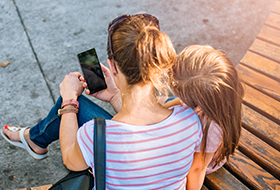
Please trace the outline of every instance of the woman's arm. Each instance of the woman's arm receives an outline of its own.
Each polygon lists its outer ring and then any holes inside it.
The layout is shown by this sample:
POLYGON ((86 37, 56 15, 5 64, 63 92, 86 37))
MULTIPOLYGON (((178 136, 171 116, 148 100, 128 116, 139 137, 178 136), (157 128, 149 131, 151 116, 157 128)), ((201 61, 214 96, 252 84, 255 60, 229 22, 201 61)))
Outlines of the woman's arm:
POLYGON ((205 157, 203 157, 203 153, 201 152, 198 152, 194 153, 194 158, 193 163, 189 172, 187 176, 187 190, 200 190, 203 184, 207 167, 211 161, 214 155, 214 153, 205 153, 205 157))
MULTIPOLYGON (((74 171, 80 171, 86 169, 88 167, 83 158, 83 156, 77 142, 76 136, 78 128, 78 124, 77 117, 76 113, 71 112, 69 113, 64 113, 61 117, 60 129, 59 136, 62 155, 63 161, 67 168, 74 171)), ((76 72, 77 73, 71 73, 65 77, 60 86, 60 94, 64 101, 72 99, 76 100, 82 93, 84 89, 83 86, 83 81, 80 80, 81 74, 76 72)), ((71 107, 69 105, 63 108, 71 107)))
POLYGON ((87 165, 85 162, 82 154, 80 149, 78 145, 76 136, 78 129, 77 117, 75 113, 66 113, 61 116, 61 118, 60 131, 59 136, 63 162, 68 169, 75 171, 80 171, 85 169, 89 167, 87 165))

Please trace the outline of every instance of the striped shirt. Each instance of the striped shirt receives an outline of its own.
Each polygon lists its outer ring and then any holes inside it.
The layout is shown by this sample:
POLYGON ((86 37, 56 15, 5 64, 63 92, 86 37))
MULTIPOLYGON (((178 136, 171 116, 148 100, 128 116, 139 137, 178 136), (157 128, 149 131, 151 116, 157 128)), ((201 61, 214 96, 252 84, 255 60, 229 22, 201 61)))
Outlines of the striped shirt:
MULTIPOLYGON (((202 131, 200 122, 198 117, 192 109, 185 106, 175 106, 171 115, 161 122, 151 125, 139 126, 141 125, 133 125, 111 120, 106 120, 106 183, 107 189, 185 189, 186 183, 186 176, 190 169, 193 160, 193 156, 196 147, 200 144, 202 137, 202 131)), ((89 167, 94 168, 93 145, 94 119, 83 125, 78 131, 77 136, 77 140, 85 161, 89 167)))

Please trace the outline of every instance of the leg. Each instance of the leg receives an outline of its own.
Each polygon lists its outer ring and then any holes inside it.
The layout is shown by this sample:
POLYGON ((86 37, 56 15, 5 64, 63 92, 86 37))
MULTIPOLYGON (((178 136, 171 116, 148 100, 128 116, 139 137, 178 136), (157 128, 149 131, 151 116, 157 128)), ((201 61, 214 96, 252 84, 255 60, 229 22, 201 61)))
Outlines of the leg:
MULTIPOLYGON (((59 138, 60 119, 57 114, 58 111, 61 107, 62 99, 63 98, 59 97, 56 103, 50 111, 46 118, 42 120, 36 125, 30 129, 25 130, 24 136, 27 142, 34 151, 35 152, 41 154, 47 152, 47 146, 51 143, 59 138)), ((77 114, 79 127, 81 126, 86 122, 96 117, 105 117, 105 119, 110 119, 113 117, 109 113, 99 106, 84 96, 82 94, 78 99, 80 106, 78 116, 77 114)), ((7 129, 3 128, 4 133, 10 140, 15 141, 20 141, 19 132, 12 132, 7 129)))
MULTIPOLYGON (((57 114, 59 108, 60 109, 62 103, 62 99, 63 98, 59 97, 56 103, 50 111, 47 117, 39 122, 39 123, 30 129, 30 139, 37 145, 42 148, 46 148, 48 145, 54 141, 59 139, 60 118, 57 114)), ((113 117, 109 113, 99 106, 84 96, 82 95, 78 98, 79 104, 79 112, 77 116, 78 117, 78 121, 79 127, 81 126, 88 121, 94 118, 95 117, 105 117, 105 119, 110 119, 113 117)))

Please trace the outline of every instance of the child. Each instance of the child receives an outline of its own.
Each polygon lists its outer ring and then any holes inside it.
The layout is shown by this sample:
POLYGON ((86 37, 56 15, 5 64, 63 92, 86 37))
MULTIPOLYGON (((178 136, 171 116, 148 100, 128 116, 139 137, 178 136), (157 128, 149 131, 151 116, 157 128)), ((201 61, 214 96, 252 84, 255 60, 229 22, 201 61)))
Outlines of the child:
POLYGON ((203 183, 205 174, 211 173, 219 169, 234 152, 239 140, 241 129, 241 105, 244 91, 236 70, 234 66, 227 56, 209 46, 192 45, 184 49, 177 57, 177 61, 170 73, 171 81, 171 87, 178 98, 168 102, 164 105, 167 107, 178 104, 185 104, 195 110, 199 116, 203 127, 203 138, 200 147, 196 149, 193 164, 187 178, 191 182, 197 181, 197 183, 187 183, 187 189, 200 189, 203 183), (191 187, 191 185, 196 185, 191 187))

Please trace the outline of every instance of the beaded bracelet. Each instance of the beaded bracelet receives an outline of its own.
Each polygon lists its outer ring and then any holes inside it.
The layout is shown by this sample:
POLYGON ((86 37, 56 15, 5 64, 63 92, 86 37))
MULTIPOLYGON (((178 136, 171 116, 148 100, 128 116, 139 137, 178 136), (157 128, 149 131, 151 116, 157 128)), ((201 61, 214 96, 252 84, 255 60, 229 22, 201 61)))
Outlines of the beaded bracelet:
POLYGON ((77 114, 78 113, 78 109, 76 108, 71 108, 67 109, 69 108, 65 108, 63 109, 59 109, 58 112, 58 116, 60 116, 65 113, 76 113, 77 114))

